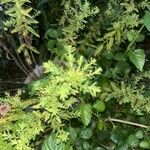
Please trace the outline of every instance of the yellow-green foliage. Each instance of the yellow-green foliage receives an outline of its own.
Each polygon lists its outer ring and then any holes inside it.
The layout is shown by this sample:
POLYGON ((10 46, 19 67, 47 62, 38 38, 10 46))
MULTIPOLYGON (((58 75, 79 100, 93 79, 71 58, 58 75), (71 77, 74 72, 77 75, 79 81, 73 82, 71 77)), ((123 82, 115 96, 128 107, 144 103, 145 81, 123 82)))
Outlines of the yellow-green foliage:
MULTIPOLYGON (((74 6, 71 6, 71 1, 66 1, 64 5, 65 9, 64 10, 64 16, 63 14, 61 21, 60 19, 60 23, 61 25, 65 25, 67 26, 63 27, 63 32, 65 36, 65 41, 67 42, 68 40, 72 42, 78 37, 77 33, 85 28, 85 24, 87 23, 86 19, 98 13, 99 11, 99 9, 97 7, 93 8, 90 7, 90 3, 86 0, 83 2, 79 0, 75 0, 74 2, 74 6)), ((73 44, 75 44, 74 42, 73 44)))
POLYGON ((136 112, 139 115, 146 113, 150 113, 150 97, 148 96, 144 96, 144 86, 142 86, 138 87, 139 81, 145 77, 149 77, 146 75, 149 75, 149 72, 145 72, 144 74, 140 76, 140 75, 136 77, 135 78, 133 81, 134 82, 133 85, 126 84, 123 82, 122 82, 118 85, 117 83, 113 82, 110 83, 110 86, 107 86, 105 87, 101 96, 101 98, 107 102, 108 101, 112 100, 116 100, 120 105, 125 104, 129 104, 131 108, 131 110, 136 112))
POLYGON ((143 22, 143 18, 139 15, 139 13, 141 9, 150 8, 150 2, 147 0, 139 2, 137 2, 133 0, 129 1, 131 0, 118 1, 110 0, 108 6, 108 8, 105 13, 107 19, 111 22, 111 26, 108 30, 104 37, 100 38, 101 41, 103 41, 103 47, 106 47, 108 51, 109 50, 113 48, 112 47, 115 45, 118 45, 126 40, 127 40, 130 42, 136 37, 138 37, 138 33, 139 29, 136 28, 142 26, 143 22))
MULTIPOLYGON (((36 1, 37 7, 39 6, 42 16, 37 19, 44 21, 39 26, 39 30, 42 36, 45 34, 46 39, 40 36, 41 40, 37 39, 38 35, 33 28, 38 23, 35 19, 36 15, 32 5, 32 1, 28 0, 1 0, 3 6, 5 11, 4 14, 5 35, 11 31, 11 35, 15 46, 12 48, 18 53, 25 49, 25 56, 29 56, 27 50, 35 50, 32 46, 32 37, 35 37, 33 44, 41 50, 41 53, 48 53, 46 49, 50 50, 51 60, 44 63, 45 72, 42 78, 27 85, 25 92, 26 99, 21 91, 15 97, 8 94, 4 97, 0 97, 0 149, 13 150, 30 150, 35 149, 37 143, 38 147, 42 143, 45 136, 50 135, 45 141, 46 145, 43 150, 47 149, 52 142, 54 145, 60 143, 70 144, 74 149, 75 144, 80 145, 80 149, 95 149, 104 148, 109 149, 134 148, 135 144, 139 143, 138 139, 134 140, 131 135, 133 131, 127 129, 125 137, 118 139, 118 134, 114 134, 114 128, 107 123, 109 115, 125 118, 122 114, 118 114, 117 110, 112 111, 110 103, 118 107, 118 102, 122 107, 127 106, 126 110, 132 112, 133 116, 142 115, 145 113, 150 113, 150 97, 144 93, 149 87, 140 86, 141 79, 150 77, 150 72, 134 76, 131 80, 128 76, 130 72, 135 72, 135 68, 131 62, 141 71, 144 69, 145 57, 144 50, 140 49, 136 52, 136 37, 143 33, 141 29, 144 29, 143 20, 144 10, 150 7, 150 2, 147 0, 139 0, 138 2, 134 0, 110 0, 106 2, 103 9, 102 1, 88 0, 63 0, 61 4, 56 3, 57 7, 53 9, 50 1, 36 1), (73 142, 69 139, 71 134, 68 128, 73 129, 73 142), (47 14, 52 12, 56 12, 52 20, 47 14), (44 22, 49 29, 42 29, 44 22), (74 127, 72 120, 76 122, 78 127, 74 127), (55 142, 52 141, 56 134, 55 142), (21 45, 17 51, 15 48, 21 45), (125 139, 121 143, 120 139, 125 139), (104 68, 103 74, 101 67, 104 68), (52 10, 46 10, 47 7, 52 10), (103 137, 104 134, 109 137, 103 137), (128 52, 132 51, 132 55, 128 52), (5 106, 4 110, 1 108, 5 106), (127 138, 128 133, 129 139, 127 138)), ((126 112, 127 119, 131 119, 126 112)), ((2 40, 4 44, 7 37, 2 40)), ((141 137, 145 140, 145 136, 141 137)))
MULTIPOLYGON (((79 118, 75 111, 78 104, 85 100, 81 98, 86 94, 91 94, 94 98, 100 92, 100 88, 96 86, 96 84, 93 80, 95 76, 101 74, 101 68, 96 68, 96 62, 93 58, 89 61, 87 61, 81 56, 80 58, 76 59, 74 55, 75 48, 71 46, 65 46, 67 52, 65 56, 66 60, 65 59, 62 66, 51 61, 46 62, 44 65, 45 69, 45 73, 49 75, 45 78, 35 82, 31 87, 31 94, 34 98, 27 100, 21 100, 19 95, 14 97, 8 96, 5 98, 1 98, 0 101, 1 104, 10 106, 10 110, 5 116, 1 116, 0 121, 0 127, 1 125, 0 134, 1 144, 2 148, 5 144, 8 146, 8 150, 13 148, 17 150, 30 150, 32 149, 30 144, 31 140, 35 140, 35 137, 42 132, 45 128, 49 128, 53 132, 57 133, 58 140, 62 142, 68 140, 68 133, 63 130, 64 122, 73 118, 79 118)), ((91 99, 87 99, 88 102, 91 99)))
POLYGON ((26 112, 26 110, 25 109, 34 102, 32 101, 26 100, 28 101, 22 101, 19 96, 19 92, 17 96, 12 97, 8 95, 7 94, 6 98, 2 98, 0 99, 0 103, 4 105, 4 104, 9 106, 10 108, 9 112, 4 116, 1 116, 0 120, 0 124, 1 128, 0 131, 0 139, 2 139, 0 142, 1 142, 0 147, 2 149, 6 146, 8 150, 15 150, 13 149, 20 150, 29 150, 31 149, 29 145, 30 145, 30 140, 34 140, 37 134, 38 134, 43 130, 41 122, 41 117, 35 112, 26 112))
POLYGON ((95 67, 96 60, 91 60, 88 64, 87 62, 82 56, 78 59, 75 59, 74 55, 73 54, 74 48, 70 46, 66 46, 67 53, 65 57, 67 61, 63 63, 64 67, 57 64, 54 64, 52 61, 48 61, 48 62, 44 64, 46 71, 49 75, 47 78, 40 81, 38 81, 34 84, 32 88, 32 92, 38 95, 39 99, 39 104, 36 105, 35 108, 44 110, 43 114, 45 118, 45 121, 51 124, 51 128, 55 131, 55 130, 59 130, 64 126, 63 121, 64 120, 68 120, 75 117, 76 118, 77 116, 74 109, 73 110, 75 102, 76 103, 80 103, 83 101, 82 97, 84 94, 88 94, 88 93, 94 97, 96 96, 96 94, 100 92, 100 88, 96 86, 96 84, 93 80, 95 75, 99 75, 101 72, 101 68, 96 69, 95 67))
POLYGON ((37 36, 39 35, 32 29, 31 25, 33 24, 37 24, 38 22, 34 19, 34 15, 31 15, 31 13, 33 10, 33 9, 31 6, 30 8, 25 5, 31 2, 28 0, 1 0, 2 4, 4 5, 7 10, 6 12, 5 10, 5 14, 9 16, 9 19, 6 20, 4 24, 6 29, 11 28, 11 33, 19 33, 26 37, 29 33, 29 32, 37 36))

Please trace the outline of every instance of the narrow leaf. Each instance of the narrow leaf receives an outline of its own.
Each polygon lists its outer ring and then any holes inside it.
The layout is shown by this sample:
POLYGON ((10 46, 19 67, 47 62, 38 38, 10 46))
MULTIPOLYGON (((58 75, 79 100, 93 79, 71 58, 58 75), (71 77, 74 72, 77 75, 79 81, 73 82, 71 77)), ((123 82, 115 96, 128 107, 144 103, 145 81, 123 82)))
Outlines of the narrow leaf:
POLYGON ((149 30, 150 32, 150 12, 147 12, 144 17, 144 24, 148 31, 149 30))
POLYGON ((33 30, 35 29, 33 29, 29 26, 27 26, 27 30, 36 36, 39 37, 39 35, 33 30))

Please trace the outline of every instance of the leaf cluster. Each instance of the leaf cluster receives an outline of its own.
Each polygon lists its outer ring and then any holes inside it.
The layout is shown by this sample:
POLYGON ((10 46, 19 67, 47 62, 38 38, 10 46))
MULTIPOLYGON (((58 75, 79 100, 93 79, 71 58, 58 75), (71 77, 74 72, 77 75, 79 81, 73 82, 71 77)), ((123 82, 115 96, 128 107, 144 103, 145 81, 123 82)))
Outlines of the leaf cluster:
POLYGON ((150 149, 149 131, 150 121, 149 115, 150 111, 150 85, 149 58, 144 47, 145 41, 149 38, 150 24, 150 2, 147 0, 122 0, 111 0, 107 1, 99 0, 98 1, 92 0, 62 0, 55 2, 51 0, 32 1, 26 0, 1 0, 3 9, 0 13, 0 46, 6 53, 9 57, 12 48, 17 57, 17 63, 21 64, 28 76, 28 71, 22 61, 27 62, 32 65, 40 61, 45 69, 43 76, 38 80, 33 81, 24 87, 24 90, 15 95, 7 94, 0 97, 0 149, 21 150, 41 149, 47 150, 111 150, 150 149), (38 48, 40 58, 36 60, 37 52, 38 48), (25 56, 23 61, 20 56, 21 52, 25 56), (11 48, 7 48, 10 44, 11 48))

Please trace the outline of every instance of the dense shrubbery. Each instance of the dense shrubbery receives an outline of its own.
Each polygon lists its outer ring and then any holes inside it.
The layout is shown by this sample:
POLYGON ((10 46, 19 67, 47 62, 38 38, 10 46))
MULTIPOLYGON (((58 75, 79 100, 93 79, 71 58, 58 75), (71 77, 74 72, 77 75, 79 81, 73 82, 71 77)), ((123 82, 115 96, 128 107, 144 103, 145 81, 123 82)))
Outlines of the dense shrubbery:
MULTIPOLYGON (((0 0, 0 44, 1 62, 6 60, 15 62, 25 75, 32 78, 30 69, 34 64, 37 69, 40 63, 44 66, 44 73, 38 80, 32 80, 29 84, 25 85, 16 92, 10 93, 8 90, 0 96, 0 149, 13 150, 29 150, 33 149, 52 150, 109 150, 150 149, 149 131, 150 98, 150 88, 149 51, 150 47, 146 47, 147 43, 146 41, 150 42, 149 38, 150 28, 150 2, 147 0, 122 0, 111 0, 107 1, 101 0, 96 1, 94 0, 61 0, 57 1, 51 0, 41 0, 37 1, 23 0, 0 0)), ((5 73, 1 72, 0 76, 3 82, 5 73)))

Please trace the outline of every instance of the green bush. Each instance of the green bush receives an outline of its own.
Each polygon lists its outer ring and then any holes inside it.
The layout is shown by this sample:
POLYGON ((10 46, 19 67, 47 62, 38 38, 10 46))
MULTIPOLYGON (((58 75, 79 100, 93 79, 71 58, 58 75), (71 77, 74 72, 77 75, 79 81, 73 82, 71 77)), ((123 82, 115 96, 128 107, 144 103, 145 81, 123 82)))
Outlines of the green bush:
POLYGON ((29 150, 33 149, 52 150, 111 150, 150 149, 149 130, 150 97, 149 86, 150 84, 149 57, 144 47, 145 41, 149 38, 150 26, 150 2, 147 0, 122 0, 111 0, 107 1, 101 0, 96 1, 94 0, 65 0, 56 1, 50 0, 40 0, 36 1, 24 0, 1 0, 0 11, 0 44, 1 60, 8 58, 13 60, 29 78, 31 73, 27 66, 42 64, 44 67, 44 74, 37 80, 33 80, 15 93, 11 93, 7 92, 0 97, 0 149, 15 150, 29 150))

